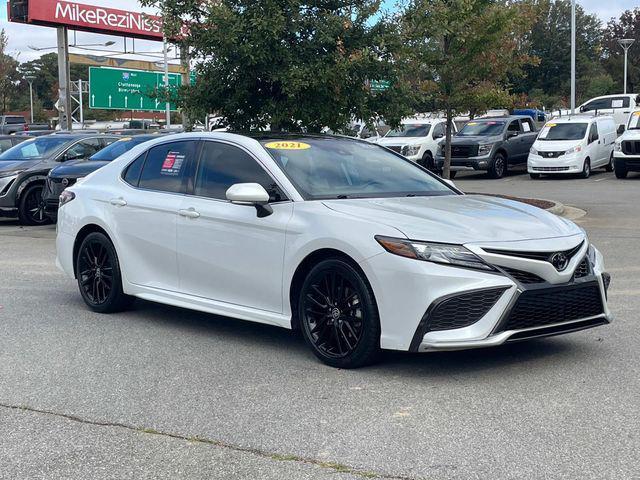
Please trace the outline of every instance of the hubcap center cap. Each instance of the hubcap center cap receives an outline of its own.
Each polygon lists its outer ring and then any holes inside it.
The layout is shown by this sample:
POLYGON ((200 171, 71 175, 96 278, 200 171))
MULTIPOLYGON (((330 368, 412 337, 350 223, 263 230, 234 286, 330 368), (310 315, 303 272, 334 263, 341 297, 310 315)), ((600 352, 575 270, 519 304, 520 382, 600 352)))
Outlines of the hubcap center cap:
POLYGON ((330 314, 333 320, 337 320, 340 316, 341 315, 341 311, 336 307, 335 307, 331 309, 330 314))

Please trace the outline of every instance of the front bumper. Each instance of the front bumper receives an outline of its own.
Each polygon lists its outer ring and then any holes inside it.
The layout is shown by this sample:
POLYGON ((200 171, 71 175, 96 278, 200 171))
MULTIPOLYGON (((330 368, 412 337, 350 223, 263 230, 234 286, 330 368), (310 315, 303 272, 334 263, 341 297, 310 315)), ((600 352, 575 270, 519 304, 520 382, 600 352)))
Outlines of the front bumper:
MULTIPOLYGON (((474 170, 488 170, 491 162, 491 154, 480 156, 475 156, 466 158, 456 157, 451 157, 451 167, 457 170, 473 169, 474 170)), ((444 162, 444 156, 437 156, 435 159, 436 168, 442 169, 444 162)))
POLYGON ((571 174, 582 173, 584 166, 584 156, 579 154, 562 155, 556 158, 543 158, 542 156, 529 153, 527 167, 528 173, 548 174, 571 174))
POLYGON ((616 168, 636 172, 640 172, 640 156, 629 156, 625 155, 620 152, 614 152, 614 163, 616 168))

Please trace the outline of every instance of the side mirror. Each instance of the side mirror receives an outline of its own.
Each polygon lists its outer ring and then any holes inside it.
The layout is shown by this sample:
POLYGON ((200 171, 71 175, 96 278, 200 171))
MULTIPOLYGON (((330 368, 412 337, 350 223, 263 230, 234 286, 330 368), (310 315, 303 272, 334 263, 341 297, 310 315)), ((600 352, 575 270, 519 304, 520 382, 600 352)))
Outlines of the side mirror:
POLYGON ((623 125, 619 125, 617 129, 617 133, 618 135, 622 135, 625 131, 625 125, 621 124, 623 125))
POLYGON ((258 217, 264 217, 269 215, 274 212, 272 208, 269 204, 269 194, 259 183, 239 183, 231 186, 226 192, 226 198, 234 204, 255 206, 258 212, 258 217))
POLYGON ((583 105, 583 107, 582 105, 579 109, 579 110, 582 114, 583 113, 587 111, 587 107, 583 105))

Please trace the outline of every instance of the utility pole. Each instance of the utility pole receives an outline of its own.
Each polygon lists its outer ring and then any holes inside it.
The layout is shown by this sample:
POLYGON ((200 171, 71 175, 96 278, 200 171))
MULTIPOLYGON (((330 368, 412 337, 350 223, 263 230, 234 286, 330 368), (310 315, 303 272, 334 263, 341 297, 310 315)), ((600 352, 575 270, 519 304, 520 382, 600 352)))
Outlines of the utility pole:
MULTIPOLYGON (((182 46, 180 50, 180 56, 182 69, 182 73, 181 78, 183 87, 190 85, 190 60, 188 47, 182 46)), ((193 128, 193 122, 189 115, 182 108, 182 121, 183 127, 185 131, 191 131, 193 128)))
MULTIPOLYGON (((169 80, 168 47, 166 37, 163 41, 164 68, 164 78, 165 94, 169 95, 168 94, 169 90, 169 80)), ((171 117, 170 104, 168 100, 165 105, 166 125, 166 129, 170 128, 171 124, 171 117)))
POLYGON ((627 92, 627 67, 628 51, 632 44, 634 43, 635 39, 627 38, 629 39, 619 39, 618 41, 619 45, 623 48, 624 52, 624 94, 628 93, 627 92))
POLYGON ((59 122, 61 130, 72 130, 73 126, 70 87, 69 50, 68 47, 68 29, 65 27, 58 27, 57 30, 58 69, 59 95, 60 109, 59 122))
POLYGON ((575 114, 576 94, 576 7, 575 0, 572 0, 571 5, 571 114, 575 114))

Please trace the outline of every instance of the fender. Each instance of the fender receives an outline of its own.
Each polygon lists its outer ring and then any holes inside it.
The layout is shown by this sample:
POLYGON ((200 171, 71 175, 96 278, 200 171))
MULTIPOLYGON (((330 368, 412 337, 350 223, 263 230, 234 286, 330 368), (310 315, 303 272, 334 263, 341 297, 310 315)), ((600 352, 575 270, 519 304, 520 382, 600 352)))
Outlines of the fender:
POLYGON ((47 176, 42 174, 36 174, 28 177, 22 180, 18 187, 16 191, 16 197, 15 195, 16 204, 17 206, 21 193, 28 187, 34 183, 40 182, 45 183, 47 176))

